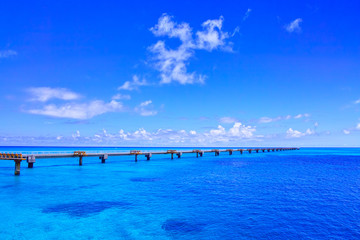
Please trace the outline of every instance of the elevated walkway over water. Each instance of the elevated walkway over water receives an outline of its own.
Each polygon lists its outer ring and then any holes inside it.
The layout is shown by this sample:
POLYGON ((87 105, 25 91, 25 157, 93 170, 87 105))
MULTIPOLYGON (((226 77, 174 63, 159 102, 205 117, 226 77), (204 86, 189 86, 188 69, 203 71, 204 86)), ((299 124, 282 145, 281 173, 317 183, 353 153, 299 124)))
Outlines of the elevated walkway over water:
POLYGON ((196 154, 196 157, 203 157, 205 153, 213 153, 218 156, 222 153, 226 152, 231 156, 234 152, 238 152, 241 154, 247 152, 250 154, 253 152, 259 153, 260 152, 271 152, 280 151, 299 150, 299 148, 242 148, 240 149, 219 149, 203 150, 199 149, 189 150, 180 151, 176 150, 156 151, 152 152, 144 152, 137 150, 132 150, 129 152, 98 152, 94 153, 82 151, 75 151, 71 153, 32 153, 28 154, 14 153, 0 153, 0 160, 11 160, 15 162, 15 175, 20 175, 20 168, 22 160, 28 162, 28 168, 33 168, 36 159, 63 158, 78 158, 79 164, 81 167, 83 164, 83 158, 88 157, 99 157, 101 163, 105 163, 108 157, 115 156, 129 156, 133 155, 136 163, 138 160, 138 156, 145 156, 146 160, 151 160, 152 155, 156 155, 165 154, 170 155, 172 160, 175 156, 180 159, 183 154, 196 154))

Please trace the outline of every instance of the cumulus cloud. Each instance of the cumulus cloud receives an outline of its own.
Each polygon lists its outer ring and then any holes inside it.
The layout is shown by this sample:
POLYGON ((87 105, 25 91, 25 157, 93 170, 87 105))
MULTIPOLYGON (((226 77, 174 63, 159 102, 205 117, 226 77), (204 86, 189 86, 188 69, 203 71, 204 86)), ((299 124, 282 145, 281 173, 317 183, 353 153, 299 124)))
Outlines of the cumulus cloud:
POLYGON ((135 112, 139 113, 142 116, 153 116, 157 114, 158 113, 157 111, 153 109, 152 102, 152 100, 149 100, 142 102, 139 106, 135 107, 135 112))
POLYGON ((26 90, 31 94, 31 96, 30 100, 32 101, 36 101, 45 102, 51 99, 72 100, 80 99, 81 95, 71 91, 65 88, 60 88, 40 87, 33 87, 26 90))
POLYGON ((219 119, 221 123, 232 123, 237 122, 237 119, 232 117, 223 117, 219 119))
POLYGON ((148 85, 148 83, 145 78, 144 80, 143 78, 141 81, 137 75, 133 75, 132 81, 126 81, 122 86, 118 87, 118 90, 129 90, 127 91, 137 90, 139 86, 144 86, 148 85))
POLYGON ((300 18, 298 18, 286 25, 285 26, 286 31, 290 32, 288 33, 296 32, 300 32, 301 30, 300 24, 303 20, 300 18))
POLYGON ((27 111, 28 113, 48 116, 60 118, 67 118, 83 120, 85 119, 89 119, 95 116, 103 114, 109 112, 116 112, 125 110, 121 103, 114 100, 108 103, 100 100, 96 100, 88 103, 70 103, 58 106, 54 104, 49 104, 40 109, 32 109, 27 111))
POLYGON ((301 132, 297 130, 293 130, 292 128, 289 128, 286 133, 287 138, 299 138, 301 137, 315 134, 315 131, 311 130, 312 129, 308 129, 304 132, 301 132))
POLYGON ((253 135, 257 128, 250 126, 246 126, 237 121, 231 128, 227 130, 220 125, 216 128, 205 132, 200 133, 193 130, 188 131, 184 130, 160 129, 150 132, 142 128, 132 132, 126 132, 122 129, 116 134, 111 135, 103 133, 98 133, 96 137, 93 137, 97 140, 102 139, 102 141, 109 141, 110 138, 113 142, 114 141, 140 142, 150 142, 148 141, 159 143, 198 143, 207 144, 223 142, 237 141, 253 139, 258 136, 253 135))
POLYGON ((158 20, 158 23, 153 27, 149 29, 155 36, 159 37, 166 36, 170 38, 175 38, 179 39, 181 43, 179 47, 175 49, 166 48, 165 42, 161 40, 149 47, 149 51, 153 53, 153 58, 155 67, 160 73, 161 83, 165 83, 177 82, 181 84, 185 84, 204 83, 206 76, 193 72, 189 73, 187 70, 190 58, 194 56, 195 50, 203 49, 204 50, 211 51, 215 49, 227 50, 231 50, 231 44, 225 40, 230 37, 227 32, 222 31, 223 18, 222 16, 218 19, 205 21, 202 25, 203 29, 202 31, 197 31, 194 39, 192 30, 188 23, 178 23, 173 21, 173 17, 167 14, 163 14, 158 20))
POLYGON ((12 56, 16 56, 17 54, 17 52, 13 50, 3 50, 1 51, 0 52, 0 58, 7 58, 12 56))
POLYGON ((80 136, 80 132, 78 129, 73 135, 72 133, 72 138, 76 139, 80 137, 81 135, 80 136))

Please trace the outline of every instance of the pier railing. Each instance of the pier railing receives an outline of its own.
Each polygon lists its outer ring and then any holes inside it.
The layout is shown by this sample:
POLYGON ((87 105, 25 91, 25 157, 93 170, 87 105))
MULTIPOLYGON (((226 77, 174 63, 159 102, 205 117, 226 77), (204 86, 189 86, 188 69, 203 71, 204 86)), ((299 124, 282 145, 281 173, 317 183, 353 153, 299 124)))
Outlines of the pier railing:
POLYGON ((11 160, 15 162, 15 175, 20 175, 20 165, 22 161, 27 161, 28 165, 28 168, 33 168, 36 159, 59 158, 79 158, 79 165, 82 166, 84 157, 98 157, 101 159, 101 163, 105 163, 109 156, 135 156, 135 162, 139 161, 138 160, 138 156, 144 155, 148 161, 151 159, 152 155, 170 154, 172 159, 174 158, 174 154, 179 158, 181 158, 182 154, 196 154, 196 157, 203 157, 205 153, 213 153, 217 156, 224 152, 228 152, 230 156, 235 152, 240 152, 240 155, 247 151, 250 155, 253 152, 259 153, 260 152, 271 152, 280 151, 299 150, 299 148, 246 148, 242 149, 219 149, 203 150, 199 149, 189 150, 174 150, 143 152, 139 150, 123 151, 108 151, 104 152, 100 151, 93 151, 87 152, 83 151, 65 152, 43 152, 17 153, 0 153, 0 160, 11 160))

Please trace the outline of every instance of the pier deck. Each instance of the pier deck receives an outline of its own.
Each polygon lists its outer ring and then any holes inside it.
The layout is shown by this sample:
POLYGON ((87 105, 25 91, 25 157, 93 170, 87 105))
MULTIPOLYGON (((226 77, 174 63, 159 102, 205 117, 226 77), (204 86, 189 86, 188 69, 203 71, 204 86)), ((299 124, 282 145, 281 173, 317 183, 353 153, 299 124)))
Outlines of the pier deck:
POLYGON ((139 161, 138 160, 138 156, 145 156, 146 160, 150 160, 152 155, 170 154, 173 160, 174 154, 179 158, 181 158, 182 154, 196 154, 196 157, 203 157, 205 153, 213 153, 218 156, 223 152, 228 152, 230 156, 234 152, 238 152, 242 154, 247 151, 250 155, 253 152, 259 153, 260 152, 271 152, 280 151, 299 150, 299 148, 242 148, 238 149, 210 149, 203 150, 199 149, 189 150, 170 150, 164 151, 144 152, 137 150, 132 150, 129 152, 106 152, 94 153, 82 151, 75 151, 71 153, 43 153, 31 154, 9 153, 0 153, 0 160, 11 160, 15 162, 15 175, 20 175, 20 166, 22 161, 27 161, 28 164, 28 168, 32 168, 37 159, 62 158, 78 158, 80 167, 83 163, 83 157, 98 157, 101 159, 101 163, 105 163, 107 158, 113 156, 134 156, 135 162, 139 161))

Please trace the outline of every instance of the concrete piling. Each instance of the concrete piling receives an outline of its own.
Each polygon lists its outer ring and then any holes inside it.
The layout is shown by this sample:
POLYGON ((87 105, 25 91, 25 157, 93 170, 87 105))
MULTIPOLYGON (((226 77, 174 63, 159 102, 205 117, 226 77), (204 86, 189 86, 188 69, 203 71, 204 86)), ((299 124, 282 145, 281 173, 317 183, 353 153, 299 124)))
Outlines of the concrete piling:
POLYGON ((29 168, 33 168, 33 166, 35 162, 35 156, 33 155, 31 155, 26 158, 27 159, 28 167, 29 168))
POLYGON ((146 155, 145 153, 145 156, 146 158, 148 162, 152 156, 152 154, 151 153, 147 153, 146 155))
POLYGON ((21 160, 14 160, 15 164, 15 174, 16 176, 20 175, 20 168, 21 160))
POLYGON ((100 160, 101 158, 101 163, 103 163, 103 165, 106 161, 107 158, 108 160, 108 154, 104 154, 104 155, 99 157, 100 160))

